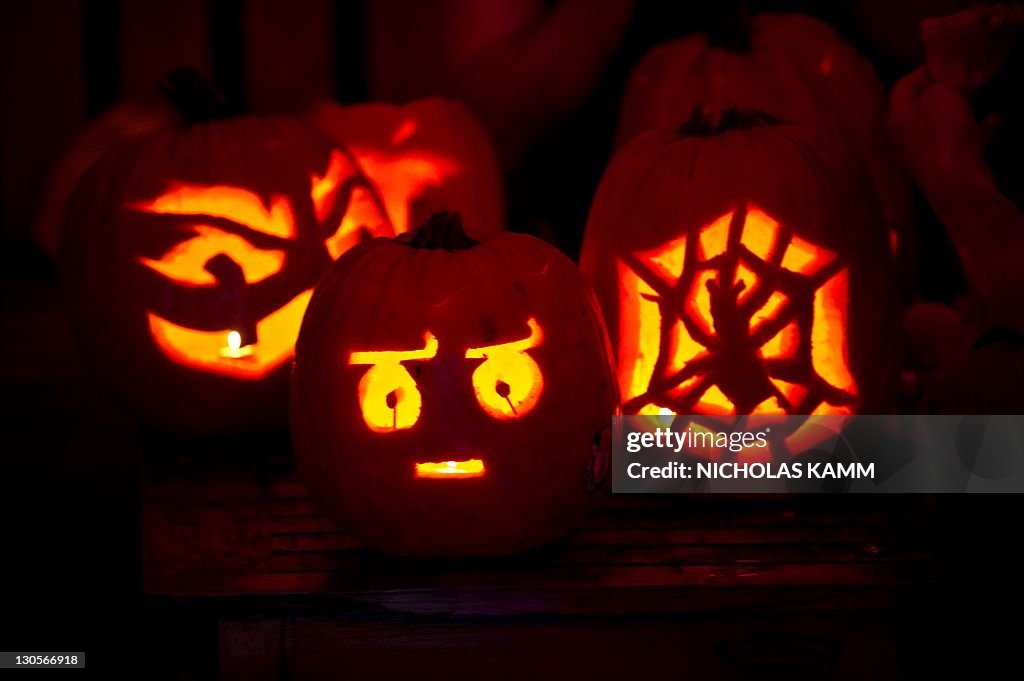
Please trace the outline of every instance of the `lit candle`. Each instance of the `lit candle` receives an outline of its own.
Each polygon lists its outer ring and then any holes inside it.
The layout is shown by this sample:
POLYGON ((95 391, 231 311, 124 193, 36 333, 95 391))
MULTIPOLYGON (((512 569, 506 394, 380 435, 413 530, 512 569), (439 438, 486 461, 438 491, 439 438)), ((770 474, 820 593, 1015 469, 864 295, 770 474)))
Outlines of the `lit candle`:
POLYGON ((241 344, 241 335, 238 331, 232 330, 227 334, 227 345, 220 350, 220 356, 235 359, 247 357, 253 355, 253 345, 247 345, 243 347, 241 344))

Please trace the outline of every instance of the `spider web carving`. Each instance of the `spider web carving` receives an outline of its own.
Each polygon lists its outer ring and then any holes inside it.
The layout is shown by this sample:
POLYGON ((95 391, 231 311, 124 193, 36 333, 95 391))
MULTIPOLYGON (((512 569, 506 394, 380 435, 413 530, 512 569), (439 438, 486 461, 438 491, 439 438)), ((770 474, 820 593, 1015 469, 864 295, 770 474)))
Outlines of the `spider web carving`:
POLYGON ((620 371, 625 413, 790 414, 850 414, 858 402, 857 389, 846 361, 847 269, 840 256, 796 236, 792 230, 753 205, 741 205, 698 231, 646 251, 620 257, 620 371))

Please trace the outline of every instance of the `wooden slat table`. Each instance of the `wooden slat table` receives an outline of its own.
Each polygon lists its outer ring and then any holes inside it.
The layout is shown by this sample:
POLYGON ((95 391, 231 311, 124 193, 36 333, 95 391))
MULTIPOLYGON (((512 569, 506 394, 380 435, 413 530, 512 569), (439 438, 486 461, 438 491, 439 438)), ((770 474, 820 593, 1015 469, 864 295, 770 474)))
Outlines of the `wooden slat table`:
POLYGON ((145 592, 154 611, 201 613, 217 622, 219 667, 224 678, 523 678, 528 675, 580 678, 679 678, 682 669, 718 678, 761 671, 815 670, 833 678, 879 678, 895 671, 906 603, 937 587, 935 557, 921 539, 921 498, 685 497, 609 495, 599 512, 557 544, 524 556, 488 560, 432 561, 387 558, 365 548, 318 512, 283 456, 277 463, 239 465, 176 461, 150 477, 144 495, 145 592))

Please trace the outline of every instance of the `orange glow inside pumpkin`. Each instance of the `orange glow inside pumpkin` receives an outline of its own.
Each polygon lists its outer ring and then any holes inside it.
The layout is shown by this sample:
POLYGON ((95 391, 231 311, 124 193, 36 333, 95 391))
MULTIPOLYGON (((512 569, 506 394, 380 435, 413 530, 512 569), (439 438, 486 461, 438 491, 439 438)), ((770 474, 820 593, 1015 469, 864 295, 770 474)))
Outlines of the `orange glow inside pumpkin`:
MULTIPOLYGON (((832 433, 841 430, 846 419, 841 417, 839 420, 829 419, 830 430, 823 429, 812 419, 805 422, 792 433, 785 438, 785 443, 791 452, 798 453, 814 447, 830 437, 832 433)), ((828 411, 824 410, 819 406, 811 416, 817 416, 844 417, 852 414, 851 410, 841 408, 828 411)))
POLYGON ((436 356, 438 348, 438 340, 428 331, 424 336, 424 348, 402 351, 387 350, 381 351, 358 351, 350 353, 348 365, 370 365, 370 369, 361 378, 358 388, 358 400, 366 426, 375 432, 389 432, 410 428, 418 421, 422 407, 422 398, 415 380, 402 362, 429 360, 436 356))
POLYGON ((416 119, 406 118, 398 125, 388 141, 390 149, 352 144, 352 151, 367 174, 379 189, 387 211, 397 234, 409 230, 412 206, 429 188, 442 186, 446 181, 462 172, 460 164, 453 158, 415 148, 417 144, 416 133, 420 130, 416 119))
POLYGON ((179 243, 166 252, 160 259, 138 258, 141 263, 180 285, 192 287, 214 286, 218 283, 212 273, 204 269, 205 264, 218 254, 225 254, 240 266, 247 283, 255 283, 266 279, 280 271, 285 261, 285 250, 259 249, 242 237, 211 226, 197 224, 191 228, 195 236, 179 243))
MULTIPOLYGON (((158 258, 139 257, 138 262, 178 285, 190 288, 213 288, 220 285, 215 275, 205 267, 216 257, 225 256, 238 267, 247 287, 279 274, 285 264, 288 248, 298 235, 293 206, 287 196, 273 195, 266 204, 259 195, 244 188, 177 183, 155 199, 136 203, 130 207, 141 212, 166 215, 195 216, 196 223, 188 226, 192 236, 172 246, 158 258), (281 248, 259 248, 243 235, 249 230, 280 240, 281 248), (215 217, 238 226, 237 232, 202 222, 215 217)), ((255 323, 255 343, 243 344, 242 334, 236 329, 202 331, 184 327, 153 312, 147 312, 151 336, 163 354, 180 365, 210 373, 245 380, 256 380, 276 370, 291 358, 303 315, 311 296, 312 288, 300 292, 287 303, 255 323)), ((326 251, 335 259, 358 241, 364 228, 374 235, 394 235, 375 197, 365 185, 356 184, 337 229, 325 241, 326 251)), ((323 176, 310 176, 310 194, 317 221, 328 220, 341 186, 356 168, 342 151, 333 150, 323 176)))
POLYGON ((419 129, 419 124, 414 118, 408 118, 403 120, 395 130, 391 137, 390 142, 391 146, 400 146, 412 138, 419 129))
POLYGON ((415 474, 417 478, 438 479, 461 479, 482 477, 485 472, 484 462, 479 458, 459 461, 433 462, 415 463, 415 474))
POLYGON ((472 383, 478 403, 492 417, 503 420, 517 418, 532 410, 541 396, 544 383, 542 373, 536 361, 526 351, 539 346, 543 340, 543 331, 535 319, 531 318, 527 321, 531 333, 527 338, 496 345, 467 349, 465 355, 466 359, 485 359, 473 372, 472 383))
POLYGON ((140 203, 134 206, 138 211, 161 214, 205 216, 226 219, 243 225, 261 233, 290 240, 296 236, 295 221, 290 200, 285 196, 272 196, 268 207, 257 194, 243 188, 227 186, 206 186, 181 183, 174 186, 168 191, 151 201, 140 203))
POLYGON ((331 154, 327 168, 323 175, 312 175, 310 179, 311 183, 310 194, 317 220, 322 223, 328 216, 331 206, 331 200, 344 179, 345 163, 346 159, 340 151, 334 150, 331 154))
MULTIPOLYGON (((379 205, 378 199, 368 187, 359 185, 352 188, 347 208, 337 229, 325 242, 328 253, 332 259, 336 259, 359 242, 363 235, 361 230, 366 229, 373 236, 390 236, 405 231, 405 228, 394 230, 382 213, 382 208, 386 211, 388 207, 379 205)), ((323 175, 311 177, 311 195, 317 220, 322 223, 327 219, 333 206, 335 195, 342 183, 349 161, 340 151, 333 151, 327 171, 323 175)))
POLYGON ((620 291, 619 377, 626 413, 779 414, 849 414, 857 401, 857 389, 847 362, 847 335, 848 272, 835 253, 798 237, 756 206, 746 205, 722 215, 688 238, 686 234, 648 251, 631 254, 621 259, 618 267, 620 291))
POLYGON ((295 341, 304 313, 312 294, 312 289, 303 292, 256 324, 258 343, 242 346, 240 334, 236 330, 202 331, 180 326, 153 313, 147 313, 150 333, 159 349, 169 358, 177 363, 214 374, 245 380, 257 380, 283 365, 292 357, 295 341))
POLYGON ((326 248, 331 258, 336 259, 358 243, 362 237, 361 228, 367 227, 372 236, 391 236, 397 233, 393 231, 388 223, 380 219, 380 209, 375 198, 367 188, 359 186, 353 189, 349 202, 348 210, 336 232, 326 240, 326 248))

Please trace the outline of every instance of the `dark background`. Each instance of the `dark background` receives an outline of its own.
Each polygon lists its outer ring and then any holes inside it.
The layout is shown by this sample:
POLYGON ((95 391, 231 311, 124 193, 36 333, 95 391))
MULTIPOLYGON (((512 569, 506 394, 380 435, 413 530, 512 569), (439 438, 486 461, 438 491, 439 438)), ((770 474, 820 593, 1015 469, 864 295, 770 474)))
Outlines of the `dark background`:
MULTIPOLYGON (((155 96, 150 84, 166 70, 186 63, 204 70, 236 110, 273 109, 297 86, 348 103, 367 99, 363 3, 307 0, 286 3, 188 0, 160 5, 139 0, 13 0, 0 7, 0 275, 0 469, 0 622, 0 650, 89 650, 89 667, 114 667, 178 644, 186 648, 207 634, 146 613, 142 606, 138 482, 142 466, 139 454, 153 438, 79 372, 66 328, 34 312, 60 303, 52 265, 30 244, 29 227, 46 170, 83 122, 124 97, 144 99, 155 96), (269 60, 259 57, 278 36, 284 43, 280 68, 261 69, 269 60), (295 86, 295 62, 307 65, 295 86), (301 18, 282 26, 283 11, 301 18)), ((622 45, 584 109, 546 133, 508 180, 509 225, 515 230, 540 233, 575 257, 590 201, 608 159, 619 99, 630 69, 651 45, 719 21, 722 10, 715 3, 640 1, 622 45)), ((1015 498, 933 498, 930 506, 947 586, 945 602, 918 604, 942 619, 941 639, 922 641, 918 632, 905 632, 910 647, 951 646, 963 652, 964 667, 996 659, 1016 646, 1015 617, 1020 505, 1015 498), (1007 616, 1008 629, 995 627, 992 612, 1007 616)), ((961 2, 847 2, 749 2, 752 9, 803 11, 823 18, 873 62, 887 86, 920 62, 906 8, 931 5, 937 15, 955 9, 961 2), (879 36, 898 36, 885 47, 879 36)), ((1002 189, 1020 205, 1021 104, 1011 96, 1020 83, 1020 50, 977 102, 979 113, 1000 110, 1004 122, 989 153, 1002 189)), ((964 287, 955 256, 926 202, 918 195, 917 214, 922 250, 917 290, 922 297, 948 300, 964 287)))

